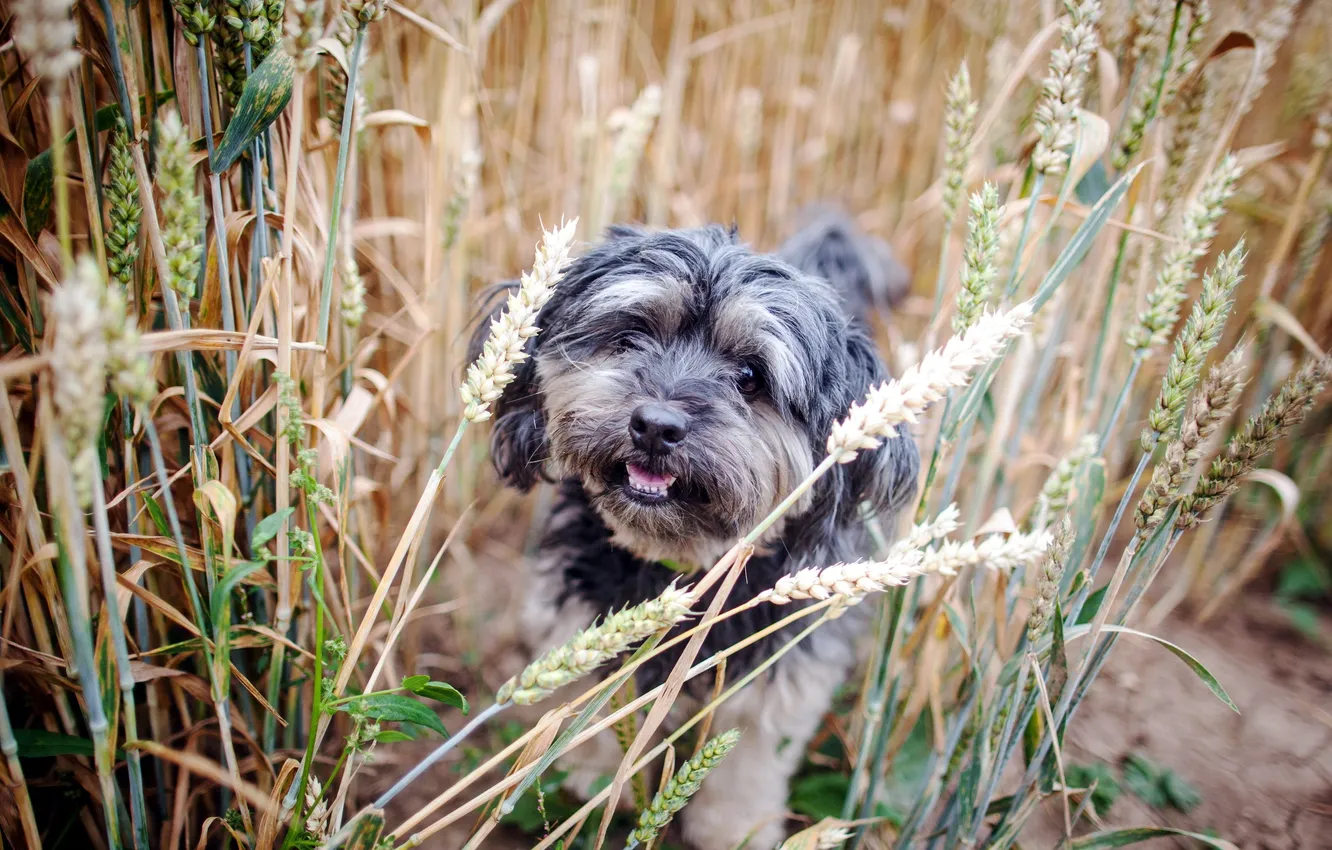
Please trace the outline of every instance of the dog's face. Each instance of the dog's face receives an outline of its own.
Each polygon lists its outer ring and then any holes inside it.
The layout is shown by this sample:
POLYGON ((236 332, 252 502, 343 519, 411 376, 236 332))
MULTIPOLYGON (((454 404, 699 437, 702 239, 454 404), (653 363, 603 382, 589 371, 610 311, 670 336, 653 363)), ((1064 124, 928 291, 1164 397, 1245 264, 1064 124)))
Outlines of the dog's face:
MULTIPOLYGON (((752 254, 720 228, 646 234, 617 228, 606 242, 575 262, 537 322, 542 327, 531 356, 497 408, 493 452, 498 470, 514 485, 528 487, 538 474, 579 479, 619 543, 644 558, 707 559, 753 527, 809 473, 819 458, 831 423, 883 373, 877 357, 862 333, 850 326, 832 287, 773 258, 752 254)), ((862 498, 886 504, 914 478, 914 449, 905 452, 911 470, 902 469, 903 442, 838 472, 831 483, 794 506, 788 517, 815 511, 823 521, 837 521, 862 498)))

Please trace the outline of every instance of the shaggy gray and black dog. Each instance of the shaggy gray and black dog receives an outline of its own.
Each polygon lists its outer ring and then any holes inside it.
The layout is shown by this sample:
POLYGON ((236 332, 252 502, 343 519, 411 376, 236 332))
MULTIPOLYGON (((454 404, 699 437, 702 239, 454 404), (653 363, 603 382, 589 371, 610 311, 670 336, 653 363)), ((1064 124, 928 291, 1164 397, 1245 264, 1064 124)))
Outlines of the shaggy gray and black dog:
MULTIPOLYGON (((525 491, 544 477, 558 486, 524 614, 536 650, 561 642, 605 613, 655 596, 684 571, 708 566, 777 505, 822 457, 830 426, 887 374, 858 314, 901 293, 906 273, 838 214, 823 213, 799 232, 774 256, 755 254, 721 226, 653 233, 619 226, 573 264, 536 322, 542 330, 494 412, 491 456, 503 481, 525 491)), ((789 780, 831 699, 853 664, 855 632, 862 619, 851 614, 822 628, 719 710, 714 729, 742 728, 741 741, 682 813, 686 838, 701 850, 731 848, 749 836, 749 846, 768 850, 781 838, 789 780)), ((913 498, 919 461, 915 445, 904 435, 833 470, 765 536, 728 603, 744 602, 796 569, 863 557, 862 507, 889 516, 913 498)), ((792 612, 768 604, 715 625, 706 639, 701 658, 726 648, 792 612)), ((569 754, 570 784, 581 793, 619 761, 619 749, 610 737, 569 754)), ((727 679, 733 682, 792 637, 789 629, 756 643, 728 660, 727 679)), ((675 659, 664 656, 641 671, 644 686, 659 684, 675 659)), ((697 682, 685 703, 704 697, 712 682, 697 682)))

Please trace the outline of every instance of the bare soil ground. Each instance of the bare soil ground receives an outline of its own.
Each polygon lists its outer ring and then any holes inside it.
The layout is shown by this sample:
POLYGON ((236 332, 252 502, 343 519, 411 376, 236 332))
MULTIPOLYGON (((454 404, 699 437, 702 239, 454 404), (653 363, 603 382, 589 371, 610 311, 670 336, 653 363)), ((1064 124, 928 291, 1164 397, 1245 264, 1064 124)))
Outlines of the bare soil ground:
MULTIPOLYGON (((1111 811, 1109 826, 1158 825, 1214 833, 1248 850, 1312 850, 1332 847, 1332 653, 1295 633, 1265 593, 1250 596, 1201 627, 1180 616, 1163 623, 1155 632, 1189 651, 1211 670, 1241 709, 1237 715, 1215 698, 1181 662, 1158 646, 1122 639, 1072 727, 1067 758, 1085 763, 1096 759, 1116 765, 1130 752, 1140 752, 1181 775, 1201 793, 1202 802, 1188 814, 1157 811, 1125 792, 1111 811)), ((1024 834, 1023 847, 1043 849, 1055 846, 1062 833, 1062 812, 1057 804, 1047 806, 1024 834)), ((1160 839, 1147 846, 1169 847, 1173 840, 1160 839)))

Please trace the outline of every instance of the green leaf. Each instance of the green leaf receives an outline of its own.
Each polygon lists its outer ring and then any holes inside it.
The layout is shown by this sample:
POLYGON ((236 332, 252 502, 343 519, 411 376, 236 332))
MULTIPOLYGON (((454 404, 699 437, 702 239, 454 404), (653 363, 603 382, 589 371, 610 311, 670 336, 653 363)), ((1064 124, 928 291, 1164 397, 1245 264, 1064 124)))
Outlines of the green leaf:
POLYGON ((1097 614, 1103 602, 1108 586, 1104 586, 1089 595, 1080 612, 1075 625, 1085 625, 1090 624, 1097 614))
POLYGON ((399 730, 390 729, 386 730, 382 730, 379 734, 375 736, 375 740, 380 743, 391 743, 414 740, 413 736, 399 730))
POLYGON ((428 675, 419 674, 406 677, 401 681, 401 687, 414 693, 419 693, 418 688, 427 684, 430 680, 428 675))
POLYGON ((1075 196, 1079 202, 1085 205, 1093 205, 1109 190, 1110 186, 1107 173, 1102 162, 1098 159, 1086 173, 1078 183, 1075 189, 1075 196))
MULTIPOLYGON (((1102 627, 1104 632, 1125 634, 1150 640, 1164 647, 1174 654, 1190 668, 1217 698, 1234 711, 1240 713, 1237 706, 1210 671, 1187 651, 1163 638, 1123 626, 1106 624, 1102 627)), ((1091 627, 1083 625, 1070 630, 1070 636, 1084 636, 1091 627)))
POLYGON ((1190 831, 1165 827, 1140 827, 1133 828, 1105 830, 1073 839, 1068 846, 1074 850, 1099 850, 1126 846, 1159 837, 1180 836, 1191 838, 1217 850, 1240 850, 1235 844, 1221 839, 1190 831))
POLYGON ((1083 464, 1074 480, 1074 490, 1070 500, 1071 519, 1074 530, 1074 538, 1065 562, 1068 567, 1064 590, 1071 590, 1075 575, 1083 575, 1082 571, 1074 569, 1082 564, 1085 555, 1096 535, 1098 514, 1104 495, 1106 483, 1106 473, 1104 459, 1096 457, 1083 464))
MULTIPOLYGON (((33 237, 48 224, 53 196, 53 180, 52 155, 49 148, 35 155, 27 164, 23 189, 23 211, 28 231, 33 237)), ((118 104, 112 103, 98 109, 94 120, 96 132, 111 129, 122 114, 118 104)), ((157 103, 163 104, 174 99, 174 90, 165 90, 157 93, 157 103)), ((66 135, 66 145, 72 144, 77 134, 71 129, 66 135)), ((140 112, 147 110, 145 98, 140 96, 140 112)))
POLYGON ((1162 776, 1162 785, 1171 806, 1182 812, 1187 813, 1197 807, 1202 801, 1201 795, 1193 785, 1171 769, 1167 769, 1162 776))
POLYGON ((245 561, 238 563, 222 577, 212 592, 210 599, 210 613, 215 630, 227 628, 231 625, 224 616, 231 592, 242 581, 251 574, 263 568, 266 564, 261 561, 245 561))
POLYGON ((1075 232, 1045 276, 1032 299, 1034 309, 1039 310, 1054 294, 1057 289, 1085 257, 1095 239, 1103 228, 1114 210, 1120 203, 1145 163, 1136 166, 1113 184, 1093 207, 1075 232))
POLYGON ((1326 567, 1313 559, 1307 557, 1292 561, 1282 568, 1275 595, 1291 599, 1317 599, 1332 591, 1332 578, 1328 574, 1326 567))
MULTIPOLYGON (((49 148, 31 159, 26 166, 23 190, 23 212, 28 233, 34 237, 46 226, 49 221, 53 194, 54 174, 52 154, 49 148)), ((66 139, 67 146, 75 134, 71 130, 66 139)))
POLYGON ((1165 809, 1170 802, 1162 784, 1162 769, 1144 755, 1137 753, 1131 753, 1126 757, 1123 768, 1124 783, 1128 790, 1149 806, 1158 809, 1165 809))
POLYGON ((143 493, 145 506, 160 536, 167 537, 172 536, 165 514, 155 498, 151 494, 143 493))
POLYGON ((240 99, 219 145, 214 152, 209 169, 215 173, 225 172, 248 150, 253 142, 285 109, 291 97, 295 70, 292 57, 284 50, 274 50, 247 79, 240 99))
MULTIPOLYGON (((1048 679, 1046 683, 1052 708, 1059 705, 1068 677, 1068 668, 1062 611, 1058 598, 1054 602, 1054 613, 1052 618, 1051 631, 1052 637, 1048 679)), ((1062 737, 1060 741, 1062 747, 1062 737)))
POLYGON ((251 536, 250 549, 252 554, 258 553, 260 549, 277 536, 283 522, 295 512, 295 507, 287 507, 264 518, 257 523, 251 536))
POLYGON ((800 778, 793 784, 788 805, 791 810, 817 820, 829 817, 835 818, 840 817, 843 803, 849 789, 850 777, 840 772, 821 771, 800 778))
POLYGON ((1088 765, 1074 763, 1067 766, 1066 778, 1070 788, 1084 788, 1093 789, 1091 802, 1097 814, 1103 816, 1109 813, 1114 804, 1122 794, 1122 789, 1111 766, 1103 762, 1095 762, 1088 765))
POLYGON ((38 729, 16 729, 12 731, 17 743, 19 756, 27 758, 51 757, 60 755, 95 756, 95 746, 91 739, 38 729))
POLYGON ((1277 598, 1277 605, 1289 620, 1291 625, 1306 638, 1316 642, 1321 638, 1322 629, 1320 616, 1318 610, 1310 604, 1277 598))
POLYGON ((408 697, 396 694, 379 694, 366 696, 339 706, 340 711, 356 710, 374 719, 390 722, 408 722, 431 729, 446 737, 448 733, 438 716, 428 707, 408 697))
POLYGON ((447 683, 436 681, 431 681, 426 684, 413 690, 417 695, 433 699, 461 710, 464 714, 468 714, 469 708, 466 699, 457 689, 447 683))

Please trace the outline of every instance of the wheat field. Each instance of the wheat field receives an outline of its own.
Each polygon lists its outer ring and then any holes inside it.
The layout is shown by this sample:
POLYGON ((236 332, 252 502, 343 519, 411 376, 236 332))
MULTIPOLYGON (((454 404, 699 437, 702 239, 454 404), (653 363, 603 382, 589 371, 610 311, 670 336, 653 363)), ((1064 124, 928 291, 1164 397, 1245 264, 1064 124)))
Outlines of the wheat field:
POLYGON ((657 727, 680 680, 705 673, 719 702, 736 690, 715 660, 684 654, 664 689, 637 693, 624 672, 730 616, 721 592, 707 611, 689 606, 745 566, 758 531, 664 598, 610 617, 580 639, 599 652, 588 670, 523 648, 513 619, 551 495, 502 489, 490 468, 486 421, 566 264, 617 222, 662 228, 731 223, 756 250, 774 250, 817 204, 838 204, 910 270, 910 292, 871 318, 876 342, 896 377, 846 413, 798 495, 836 463, 907 427, 924 460, 916 504, 862 561, 784 578, 758 605, 812 599, 789 615, 805 636, 852 603, 872 606, 875 627, 806 764, 828 799, 797 804, 783 848, 1017 846, 1038 807, 1055 813, 1064 847, 1099 848, 1163 838, 1234 848, 1225 834, 1109 822, 1065 755, 1067 731, 1117 641, 1143 641, 1182 660, 1180 681, 1242 711, 1203 663, 1154 632, 1168 618, 1221 619, 1327 525, 1329 272, 1332 5, 1318 0, 890 0, 491 0, 487 3, 440 0, 0 0, 0 315, 0 677, 0 835, 16 847, 682 847, 671 820, 736 740, 701 711, 680 727, 657 727), (626 766, 586 803, 559 792, 559 767, 594 730, 616 728, 626 766), (466 353, 489 287, 524 279, 476 363, 466 353), (623 785, 642 813, 606 809, 623 785), (549 693, 585 673, 572 699, 549 693))

